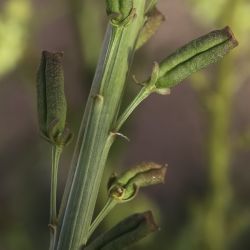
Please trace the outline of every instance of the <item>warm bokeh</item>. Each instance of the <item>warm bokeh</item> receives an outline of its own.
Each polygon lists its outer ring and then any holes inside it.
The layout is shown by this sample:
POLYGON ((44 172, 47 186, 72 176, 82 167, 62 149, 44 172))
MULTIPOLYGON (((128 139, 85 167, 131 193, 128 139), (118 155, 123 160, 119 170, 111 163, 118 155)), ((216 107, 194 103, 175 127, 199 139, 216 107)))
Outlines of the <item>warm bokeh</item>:
MULTIPOLYGON (((137 211, 153 209, 161 229, 159 233, 132 249, 137 250, 168 250, 250 250, 250 77, 250 49, 249 45, 250 33, 250 0, 159 0, 159 10, 166 16, 166 20, 152 40, 137 53, 132 70, 138 80, 144 80, 150 73, 153 61, 159 61, 187 42, 214 29, 218 29, 228 25, 232 28, 240 44, 231 54, 218 64, 193 76, 172 90, 169 96, 152 95, 138 108, 122 131, 131 139, 129 143, 120 139, 114 146, 107 167, 107 178, 114 168, 118 171, 142 161, 152 161, 169 164, 166 183, 146 190, 133 202, 120 206, 112 212, 103 225, 106 229, 127 215, 137 211)), ((39 137, 37 121, 35 84, 36 72, 42 50, 64 51, 65 85, 69 108, 68 123, 76 135, 78 129, 100 49, 107 21, 104 0, 0 0, 0 112, 1 116, 0 143, 0 250, 41 250, 48 249, 49 235, 47 228, 49 213, 50 165, 50 145, 39 137)), ((74 142, 64 152, 60 172, 60 194, 62 193, 71 158, 74 142)), ((124 105, 132 99, 139 87, 129 77, 124 105)), ((104 202, 106 195, 104 191, 98 206, 104 202)))

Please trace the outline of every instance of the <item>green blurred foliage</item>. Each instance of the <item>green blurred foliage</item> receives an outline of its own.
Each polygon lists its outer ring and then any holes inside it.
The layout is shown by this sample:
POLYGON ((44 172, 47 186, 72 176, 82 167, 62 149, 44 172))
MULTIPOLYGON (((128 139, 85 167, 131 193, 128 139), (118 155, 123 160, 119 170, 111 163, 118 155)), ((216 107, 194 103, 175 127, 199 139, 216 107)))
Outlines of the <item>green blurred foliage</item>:
MULTIPOLYGON (((195 15, 199 20, 203 24, 208 25, 212 27, 220 25, 228 25, 232 26, 232 28, 237 38, 240 42, 240 48, 248 46, 248 40, 250 37, 250 24, 249 20, 250 6, 250 2, 247 0, 187 0, 190 4, 195 15)), ((248 49, 247 47, 243 49, 248 49)))
MULTIPOLYGON (((232 29, 240 45, 238 49, 216 66, 215 65, 217 75, 212 77, 205 72, 200 72, 192 77, 193 88, 197 91, 204 113, 207 124, 207 138, 204 144, 205 158, 208 169, 208 187, 207 194, 201 201, 193 201, 189 207, 189 215, 186 223, 180 231, 180 234, 176 241, 174 249, 179 250, 197 250, 195 249, 211 250, 248 249, 249 241, 242 244, 242 236, 248 232, 250 226, 249 213, 244 212, 238 202, 231 179, 231 167, 236 154, 235 147, 231 141, 231 133, 234 95, 239 88, 244 82, 245 78, 240 78, 239 74, 235 67, 237 61, 242 60, 249 54, 249 49, 248 42, 250 34, 250 24, 249 20, 250 6, 250 2, 243 0, 188 0, 194 13, 200 24, 211 27, 215 27, 229 25, 232 29)), ((249 71, 246 67, 244 74, 249 75, 249 71)))
POLYGON ((27 42, 29 34, 29 26, 31 19, 32 11, 31 4, 30 0, 10 0, 5 3, 3 8, 0 13, 0 77, 7 73, 15 68, 17 63, 19 62, 23 55, 27 46, 27 42))
POLYGON ((86 1, 78 0, 69 0, 68 2, 71 12, 72 18, 74 22, 77 40, 79 44, 79 51, 82 57, 82 59, 86 66, 89 70, 94 71, 99 56, 99 52, 101 47, 103 35, 101 24, 101 20, 105 12, 103 12, 105 6, 95 0, 84 0, 86 1))

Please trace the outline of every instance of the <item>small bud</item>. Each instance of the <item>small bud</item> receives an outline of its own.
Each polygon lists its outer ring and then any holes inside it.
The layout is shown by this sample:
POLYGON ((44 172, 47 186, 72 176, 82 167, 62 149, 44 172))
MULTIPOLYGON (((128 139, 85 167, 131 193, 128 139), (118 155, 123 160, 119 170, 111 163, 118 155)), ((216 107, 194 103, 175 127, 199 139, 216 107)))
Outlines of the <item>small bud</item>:
POLYGON ((41 133, 47 140, 56 145, 61 146, 67 144, 72 137, 72 134, 65 127, 67 107, 64 91, 64 78, 62 64, 63 52, 52 53, 47 51, 43 51, 40 65, 37 74, 37 91, 38 113, 39 125, 41 133))
POLYGON ((161 183, 163 183, 165 179, 166 170, 168 169, 164 166, 151 162, 147 163, 142 163, 127 171, 118 178, 112 177, 112 181, 110 182, 108 187, 109 191, 109 195, 116 200, 120 202, 125 202, 133 199, 136 195, 140 187, 144 187, 161 183))
POLYGON ((169 88, 174 86, 192 74, 202 69, 207 66, 216 62, 221 59, 232 49, 238 45, 238 43, 229 27, 223 29, 210 32, 210 33, 192 41, 178 50, 163 61, 160 65, 159 77, 156 84, 156 88, 160 89, 163 88, 169 88))
POLYGON ((124 21, 130 14, 133 8, 133 0, 106 0, 106 7, 107 13, 111 18, 114 21, 118 23, 124 21))

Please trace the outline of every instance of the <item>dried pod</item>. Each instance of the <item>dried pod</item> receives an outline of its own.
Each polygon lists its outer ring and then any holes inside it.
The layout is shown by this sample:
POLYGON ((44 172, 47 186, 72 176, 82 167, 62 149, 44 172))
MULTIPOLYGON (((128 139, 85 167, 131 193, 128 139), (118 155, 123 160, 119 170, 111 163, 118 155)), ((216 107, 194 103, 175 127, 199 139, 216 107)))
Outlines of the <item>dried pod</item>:
POLYGON ((238 45, 238 43, 229 27, 227 27, 221 30, 216 30, 209 33, 197 39, 192 41, 186 45, 179 49, 164 60, 160 64, 159 76, 156 84, 156 88, 161 89, 169 88, 174 86, 192 74, 207 66, 216 62, 221 59, 232 49, 238 45))
POLYGON ((47 51, 43 51, 40 65, 37 74, 37 93, 38 113, 39 125, 41 133, 46 139, 52 143, 60 146, 68 143, 72 136, 68 129, 65 129, 67 106, 64 91, 64 77, 62 63, 63 53, 61 52, 52 53, 47 51))
POLYGON ((146 21, 141 31, 136 44, 136 49, 138 49, 144 45, 157 31, 162 23, 165 19, 164 15, 158 10, 155 8, 154 8, 147 14, 146 18, 147 17, 146 21))
POLYGON ((146 163, 142 163, 127 171, 119 177, 115 178, 111 183, 110 181, 108 187, 109 191, 109 195, 116 200, 120 202, 125 202, 130 200, 135 197, 140 187, 144 187, 156 184, 163 183, 165 179, 166 170, 168 169, 164 166, 151 162, 146 163))

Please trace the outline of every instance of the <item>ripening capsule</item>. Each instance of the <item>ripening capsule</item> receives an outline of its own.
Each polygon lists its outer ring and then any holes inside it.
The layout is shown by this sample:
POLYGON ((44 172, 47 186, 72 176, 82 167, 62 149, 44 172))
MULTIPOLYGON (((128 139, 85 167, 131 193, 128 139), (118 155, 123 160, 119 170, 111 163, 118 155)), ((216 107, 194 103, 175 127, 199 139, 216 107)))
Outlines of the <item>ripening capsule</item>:
POLYGON ((147 162, 138 165, 129 170, 124 173, 118 178, 112 178, 108 185, 109 195, 111 197, 119 202, 125 202, 130 200, 134 198, 138 192, 139 188, 157 184, 164 183, 167 167, 157 164, 153 162, 147 162))
POLYGON ((67 144, 70 139, 71 139, 72 135, 67 128, 65 128, 67 108, 66 100, 64 92, 64 76, 62 63, 63 53, 59 52, 54 53, 43 50, 40 65, 38 69, 37 76, 37 101, 38 115, 39 125, 41 133, 45 139, 54 144, 60 146, 67 144))

